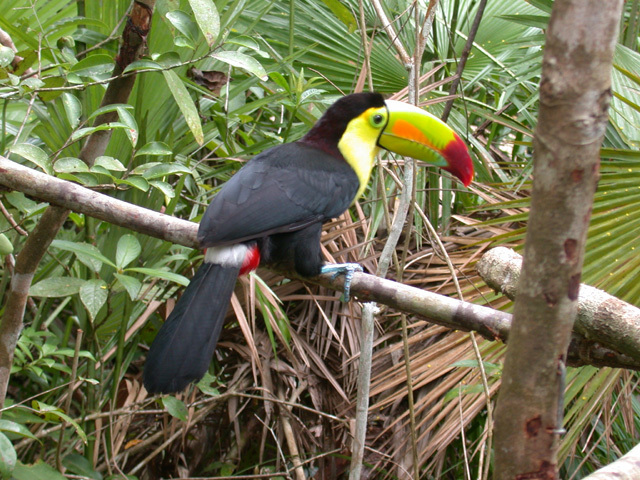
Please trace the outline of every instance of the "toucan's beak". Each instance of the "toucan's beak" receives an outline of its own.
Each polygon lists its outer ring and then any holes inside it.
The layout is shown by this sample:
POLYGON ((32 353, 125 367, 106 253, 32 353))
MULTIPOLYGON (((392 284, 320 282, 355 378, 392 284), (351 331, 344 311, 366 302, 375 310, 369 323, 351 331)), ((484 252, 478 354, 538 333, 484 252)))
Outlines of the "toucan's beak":
POLYGON ((471 183, 473 176, 473 164, 466 145, 452 129, 438 118, 415 106, 397 101, 385 100, 388 111, 388 123, 381 133, 378 140, 378 146, 398 154, 427 162, 445 169, 458 178, 466 187, 471 183))

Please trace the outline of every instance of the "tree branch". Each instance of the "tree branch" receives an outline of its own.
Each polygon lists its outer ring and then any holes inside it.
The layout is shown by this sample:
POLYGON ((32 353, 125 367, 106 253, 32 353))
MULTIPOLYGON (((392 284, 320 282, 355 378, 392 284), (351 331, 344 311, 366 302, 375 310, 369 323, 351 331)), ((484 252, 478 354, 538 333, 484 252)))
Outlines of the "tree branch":
POLYGON ((189 247, 198 248, 196 237, 198 225, 191 222, 166 215, 116 199, 81 186, 77 184, 50 176, 19 164, 0 156, 0 183, 9 188, 20 191, 44 201, 123 227, 158 238, 189 247))
POLYGON ((609 480, 613 479, 620 480, 634 480, 640 478, 640 445, 637 445, 626 454, 610 464, 583 478, 583 480, 609 480))
POLYGON ((562 411, 567 347, 570 341, 576 312, 588 225, 598 178, 600 148, 606 128, 611 90, 611 67, 623 2, 619 0, 555 0, 546 35, 542 66, 539 116, 534 138, 532 199, 525 244, 524 259, 514 309, 514 320, 504 364, 501 387, 496 409, 495 479, 533 478, 558 479, 557 453, 563 420, 562 411))
MULTIPOLYGON (((192 248, 198 248, 197 235, 198 224, 142 208, 88 189, 73 183, 53 177, 26 167, 0 156, 0 185, 23 192, 45 201, 148 235, 192 248)), ((361 301, 374 301, 402 312, 423 317, 434 323, 454 329, 477 332, 488 339, 506 341, 511 327, 511 314, 462 301, 363 273, 355 273, 352 282, 351 293, 361 301)), ((640 370, 640 351, 633 352, 633 355, 624 355, 585 339, 582 335, 575 334, 571 344, 568 362, 573 365, 585 365, 608 366, 640 370)), ((343 278, 325 275, 311 279, 299 279, 337 290, 343 290, 343 278)), ((287 277, 296 277, 287 271, 287 277)))
MULTIPOLYGON (((581 284, 578 300, 578 311, 573 330, 587 339, 607 347, 632 356, 640 352, 640 309, 592 286, 581 284)), ((480 275, 491 288, 504 294, 513 301, 517 296, 517 283, 520 277, 522 262, 522 257, 514 251, 505 247, 497 247, 487 252, 478 263, 477 268, 480 275)))

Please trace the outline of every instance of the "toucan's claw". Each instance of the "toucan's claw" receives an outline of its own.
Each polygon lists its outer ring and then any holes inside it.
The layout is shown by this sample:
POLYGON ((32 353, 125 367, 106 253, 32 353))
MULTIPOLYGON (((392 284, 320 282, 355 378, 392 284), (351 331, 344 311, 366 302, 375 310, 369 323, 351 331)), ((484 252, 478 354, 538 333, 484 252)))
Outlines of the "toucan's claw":
POLYGON ((355 263, 344 263, 342 264, 327 264, 322 266, 321 272, 322 274, 333 273, 332 279, 333 277, 334 279, 339 275, 345 275, 343 294, 340 301, 347 302, 350 300, 350 287, 354 272, 362 272, 363 270, 359 264, 355 263))

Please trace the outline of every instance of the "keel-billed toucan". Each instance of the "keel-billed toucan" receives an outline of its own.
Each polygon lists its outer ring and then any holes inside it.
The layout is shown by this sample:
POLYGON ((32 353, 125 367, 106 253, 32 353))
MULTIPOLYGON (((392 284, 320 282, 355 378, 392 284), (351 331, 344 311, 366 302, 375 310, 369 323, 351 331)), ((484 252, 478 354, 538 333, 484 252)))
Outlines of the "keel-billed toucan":
POLYGON ((472 162, 465 144, 447 125, 419 108, 396 101, 385 101, 379 93, 361 93, 346 96, 336 101, 302 139, 266 150, 249 161, 220 189, 205 212, 199 227, 198 240, 206 251, 203 263, 155 338, 148 355, 144 375, 144 384, 149 393, 170 393, 182 390, 191 382, 202 378, 211 361, 237 277, 261 264, 276 264, 293 269, 302 276, 313 277, 328 269, 321 258, 320 237, 323 223, 343 213, 363 191, 367 185, 377 152, 382 148, 440 166, 468 185, 473 177, 472 162))

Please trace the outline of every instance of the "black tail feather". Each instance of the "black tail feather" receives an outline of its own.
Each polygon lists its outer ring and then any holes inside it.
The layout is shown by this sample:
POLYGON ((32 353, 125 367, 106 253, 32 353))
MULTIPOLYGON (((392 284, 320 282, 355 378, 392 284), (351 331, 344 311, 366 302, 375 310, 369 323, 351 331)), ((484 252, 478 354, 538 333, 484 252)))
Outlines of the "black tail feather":
POLYGON ((222 328, 229 303, 239 272, 239 268, 204 263, 198 270, 154 340, 147 357, 143 378, 144 385, 149 393, 172 393, 182 391, 190 382, 200 380, 208 369, 222 328))

